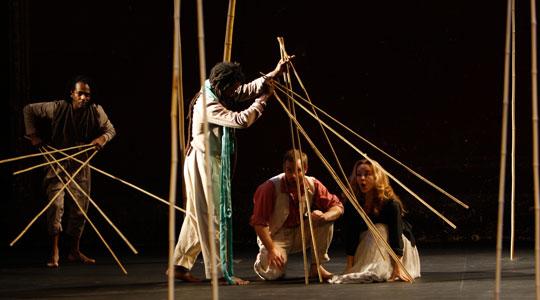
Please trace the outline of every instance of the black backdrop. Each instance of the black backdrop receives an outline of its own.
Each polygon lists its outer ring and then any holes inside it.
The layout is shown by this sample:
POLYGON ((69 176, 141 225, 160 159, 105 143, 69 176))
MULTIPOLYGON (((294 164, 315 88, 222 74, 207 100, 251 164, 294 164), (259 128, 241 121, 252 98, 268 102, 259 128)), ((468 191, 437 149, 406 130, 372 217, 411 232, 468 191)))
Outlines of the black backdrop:
MULTIPOLYGON (((461 208, 359 140, 353 142, 455 223, 459 229, 453 230, 399 187, 394 186, 406 205, 418 239, 424 243, 457 241, 492 242, 495 238, 499 166, 506 1, 374 1, 368 2, 334 1, 327 3, 276 0, 272 1, 237 1, 232 58, 241 63, 249 80, 271 70, 279 59, 277 36, 284 36, 288 53, 296 55, 295 65, 316 105, 471 206, 469 211, 461 208)), ((22 108, 27 103, 62 98, 67 80, 80 72, 95 77, 101 102, 119 134, 95 159, 94 165, 167 199, 169 176, 170 142, 170 97, 172 74, 173 1, 44 1, 10 0, 9 4, 8 53, 8 95, 3 105, 1 157, 10 157, 33 151, 23 139, 22 108)), ((290 147, 289 122, 277 102, 273 102, 259 121, 249 129, 238 131, 238 160, 233 182, 235 241, 241 245, 253 247, 255 235, 248 223, 254 190, 264 180, 281 171, 281 156, 290 147)), ((107 177, 95 174, 93 178, 93 197, 135 245, 144 249, 164 249, 167 244, 168 207, 107 177)), ((529 8, 517 6, 517 165, 516 228, 518 241, 532 241, 533 213, 531 150, 529 8)), ((5 247, 45 204, 40 189, 42 172, 37 171, 13 178, 11 172, 32 164, 35 160, 0 166, 2 193, 0 225, 4 228, 2 242, 5 247)), ((196 9, 194 1, 182 1, 181 20, 184 97, 187 104, 199 86, 196 9)), ((222 58, 228 1, 205 1, 205 35, 207 70, 222 58)), ((43 216, 13 249, 28 249, 46 244, 45 222, 43 216)), ((313 153, 309 150, 310 172, 338 194, 338 188, 313 153)), ((334 138, 335 145, 347 173, 359 155, 334 138)), ((91 216, 117 249, 125 249, 93 208, 91 216)), ((330 156, 320 131, 308 117, 301 117, 316 142, 330 156)), ((104 250, 91 227, 86 227, 84 242, 104 250)), ((335 237, 336 245, 341 241, 339 223, 335 237)))

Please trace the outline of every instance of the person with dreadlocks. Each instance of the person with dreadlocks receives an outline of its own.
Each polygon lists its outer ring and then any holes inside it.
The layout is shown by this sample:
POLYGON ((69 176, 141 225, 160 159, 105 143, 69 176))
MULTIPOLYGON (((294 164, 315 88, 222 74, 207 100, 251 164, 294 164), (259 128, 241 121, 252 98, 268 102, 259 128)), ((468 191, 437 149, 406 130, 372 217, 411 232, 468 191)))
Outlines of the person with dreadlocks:
POLYGON ((184 173, 187 213, 195 217, 186 217, 183 222, 174 254, 175 278, 187 282, 200 282, 201 280, 193 276, 190 272, 198 256, 202 252, 205 268, 205 278, 211 279, 211 259, 217 261, 219 276, 229 284, 239 285, 250 283, 232 275, 232 249, 230 182, 230 158, 234 141, 229 130, 249 127, 260 117, 272 92, 270 81, 278 76, 285 70, 285 66, 293 56, 280 60, 273 71, 244 85, 244 76, 239 63, 218 62, 211 70, 210 75, 190 104, 189 119, 190 144, 184 164, 184 173), (215 210, 212 215, 216 230, 216 237, 210 237, 208 231, 208 208, 209 194, 211 192, 215 210), (245 110, 233 111, 233 105, 238 102, 255 99, 245 110), (207 136, 204 135, 203 108, 203 90, 205 95, 208 126, 207 136), (205 151, 209 151, 211 176, 207 178, 205 168, 205 151), (215 243, 220 252, 215 259, 211 257, 210 243, 215 243), (207 179, 212 181, 212 191, 207 191, 207 179), (205 138, 209 138, 209 150, 205 146, 205 138))
MULTIPOLYGON (((23 110, 26 136, 34 147, 40 146, 45 142, 58 149, 79 145, 92 144, 96 149, 100 149, 116 135, 115 129, 101 106, 93 101, 91 89, 93 85, 89 77, 81 75, 76 77, 69 83, 65 100, 35 103, 26 105, 23 110), (50 126, 50 134, 46 134, 45 128, 50 126)), ((95 264, 95 260, 84 255, 80 250, 79 245, 85 222, 84 215, 74 203, 68 203, 68 220, 66 230, 66 240, 69 245, 68 261, 76 261, 85 264, 95 264)), ((55 268, 59 267, 59 242, 60 234, 63 230, 62 224, 65 190, 62 190, 48 210, 47 217, 48 231, 51 237, 52 243, 51 256, 47 264, 48 267, 55 268)), ((57 178, 58 173, 64 182, 70 179, 61 168, 48 165, 44 181, 44 185, 49 201, 61 190, 64 184, 57 178)), ((87 164, 73 179, 89 196, 91 183, 90 168, 87 164)), ((87 212, 89 200, 79 189, 72 181, 68 186, 76 201, 87 212)), ((65 170, 71 175, 81 166, 78 162, 71 160, 65 160, 60 162, 65 170)), ((77 156, 79 160, 85 161, 88 157, 88 151, 77 156)))
POLYGON ((355 163, 349 180, 352 190, 361 206, 382 236, 387 242, 409 273, 410 277, 403 270, 377 242, 375 238, 352 204, 350 199, 345 203, 344 230, 345 251, 347 256, 344 275, 335 275, 329 282, 334 283, 362 283, 400 280, 410 282, 414 278, 420 277, 420 263, 419 256, 410 224, 403 219, 405 211, 402 203, 391 187, 389 179, 379 164, 374 160, 361 159, 355 163))

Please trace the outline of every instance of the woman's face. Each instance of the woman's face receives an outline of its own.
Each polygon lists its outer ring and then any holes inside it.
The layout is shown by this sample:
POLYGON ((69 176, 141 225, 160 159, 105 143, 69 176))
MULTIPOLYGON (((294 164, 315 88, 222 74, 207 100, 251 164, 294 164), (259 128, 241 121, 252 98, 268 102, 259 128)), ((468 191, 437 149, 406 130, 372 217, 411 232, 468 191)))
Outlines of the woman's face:
POLYGON ((357 167, 356 172, 356 180, 361 192, 363 193, 367 193, 373 190, 375 186, 375 179, 372 166, 368 164, 361 164, 357 167))

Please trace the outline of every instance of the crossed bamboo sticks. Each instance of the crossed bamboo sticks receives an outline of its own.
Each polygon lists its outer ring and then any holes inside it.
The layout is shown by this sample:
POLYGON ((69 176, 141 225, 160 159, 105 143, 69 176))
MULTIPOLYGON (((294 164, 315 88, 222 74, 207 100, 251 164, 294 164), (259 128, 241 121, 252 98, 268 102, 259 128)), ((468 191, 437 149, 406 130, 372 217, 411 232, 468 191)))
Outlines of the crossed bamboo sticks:
MULTIPOLYGON (((321 153, 311 139, 307 133, 300 124, 290 109, 285 106, 284 102, 277 93, 274 93, 275 96, 291 120, 291 121, 295 123, 297 130, 299 130, 328 170, 334 178, 342 190, 342 191, 350 200, 352 204, 366 223, 370 231, 373 234, 381 255, 384 255, 380 249, 384 247, 394 260, 405 272, 408 277, 413 281, 412 277, 403 265, 397 256, 393 251, 377 229, 375 227, 363 209, 359 204, 354 193, 351 193, 352 189, 350 186, 346 187, 342 180, 337 175, 335 171, 321 153)), ((322 280, 319 271, 319 279, 322 280)), ((302 235, 303 243, 305 243, 304 238, 302 235)), ((311 232, 313 237, 314 237, 313 232, 311 232)), ((304 254, 304 261, 305 259, 305 252, 304 254)), ((349 182, 346 179, 345 182, 349 182)))
MULTIPOLYGON (((351 132, 356 136, 366 142, 374 148, 393 160, 417 177, 430 185, 463 207, 468 209, 468 205, 461 201, 396 159, 331 116, 313 104, 298 74, 291 62, 291 67, 294 72, 296 77, 306 96, 307 100, 292 90, 288 70, 285 78, 286 84, 283 85, 274 80, 274 87, 278 89, 273 93, 291 120, 291 128, 293 121, 296 126, 297 133, 300 131, 339 185, 343 192, 350 200, 353 205, 363 219, 374 236, 380 250, 385 248, 395 262, 403 268, 409 278, 412 278, 387 243, 382 237, 358 202, 349 183, 333 147, 327 134, 325 128, 329 130, 360 154, 368 160, 372 161, 365 153, 361 151, 325 122, 320 119, 316 112, 319 111, 342 127, 351 132), (318 122, 330 147, 340 169, 342 175, 345 180, 341 181, 337 173, 323 156, 307 134, 296 118, 295 105, 297 105, 305 111, 318 122), (277 90, 287 96, 290 103, 286 106, 277 93, 277 90), (309 104, 314 112, 311 112, 294 97, 296 97, 309 104)), ((381 167, 382 171, 433 212, 442 219, 449 225, 455 229, 457 227, 449 220, 391 174, 381 167)), ((282 38, 278 38, 280 45, 282 54, 285 53, 282 38)), ((295 143, 295 136, 291 129, 293 144, 295 143)), ((299 144, 299 137, 296 139, 299 144)))
MULTIPOLYGON (((164 203, 169 204, 167 201, 137 186, 90 165, 90 160, 97 154, 97 150, 90 144, 86 144, 60 149, 56 149, 51 146, 41 146, 38 153, 26 155, 0 160, 0 164, 29 158, 41 156, 45 158, 46 162, 12 173, 16 175, 35 169, 39 167, 49 165, 54 172, 58 179, 63 185, 61 189, 56 193, 42 210, 35 216, 15 239, 10 244, 11 247, 24 235, 35 222, 52 204, 65 189, 76 205, 112 255, 124 274, 128 273, 116 255, 79 203, 77 198, 69 185, 74 185, 81 194, 88 199, 91 204, 95 207, 102 216, 113 228, 127 245, 134 254, 139 254, 135 248, 124 235, 105 214, 90 196, 74 179, 83 168, 88 167, 98 172, 118 181, 147 195, 164 203), (81 164, 75 172, 71 174, 64 168, 60 162, 68 159, 81 164), (85 161, 79 160, 76 156, 90 151, 94 150, 85 161), (67 154, 66 151, 72 150, 85 148, 73 154, 67 154), (53 152, 65 156, 58 159, 53 156, 53 152), (61 170, 67 180, 63 179, 59 172, 61 170)), ((185 209, 172 205, 176 209, 186 213, 185 209)), ((188 216, 194 218, 192 214, 187 213, 188 216)))
MULTIPOLYGON (((309 201, 307 197, 306 189, 306 185, 305 181, 300 187, 300 182, 296 181, 297 191, 297 198, 299 201, 299 209, 300 229, 301 233, 305 284, 309 284, 309 277, 306 251, 307 247, 305 237, 304 210, 303 212, 304 205, 307 211, 309 231, 311 236, 312 248, 314 255, 319 282, 322 282, 322 276, 320 268, 320 262, 318 254, 317 242, 315 236, 313 228, 313 222, 311 216, 311 210, 309 201)), ((296 115, 294 104, 289 96, 288 109, 293 112, 290 121, 291 140, 293 149, 299 149, 300 155, 303 153, 298 128, 293 125, 293 118, 295 119, 296 115)), ((283 75, 285 83, 289 88, 289 90, 292 90, 292 83, 290 75, 290 68, 288 64, 283 75)), ((277 38, 280 48, 281 59, 289 57, 285 49, 284 39, 281 37, 277 38)), ((302 174, 305 174, 304 163, 302 159, 295 152, 295 170, 296 168, 296 162, 300 159, 301 170, 302 174)))

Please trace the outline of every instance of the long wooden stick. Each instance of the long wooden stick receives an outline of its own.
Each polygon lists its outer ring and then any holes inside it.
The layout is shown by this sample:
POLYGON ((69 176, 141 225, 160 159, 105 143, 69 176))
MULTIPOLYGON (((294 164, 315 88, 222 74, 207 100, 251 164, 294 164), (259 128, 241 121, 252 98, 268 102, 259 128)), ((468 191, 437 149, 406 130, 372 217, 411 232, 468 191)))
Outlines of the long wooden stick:
POLYGON ((494 298, 498 300, 500 296, 501 268, 503 231, 504 211, 504 200, 505 188, 506 166, 507 136, 509 91, 510 53, 511 20, 512 0, 507 0, 506 30, 504 70, 503 101, 502 123, 501 130, 501 151, 500 164, 499 183, 498 206, 497 238, 496 245, 496 260, 495 281, 494 298))
MULTIPOLYGON (((178 64, 179 64, 177 81, 178 87, 177 100, 178 98, 178 135, 180 150, 179 158, 180 162, 179 169, 181 174, 182 174, 186 156, 187 154, 187 148, 186 143, 190 143, 190 141, 186 141, 185 135, 186 131, 185 120, 186 120, 184 108, 185 102, 184 104, 183 90, 182 51, 181 34, 180 23, 179 28, 177 33, 178 49, 178 64)), ((182 198, 182 203, 185 204, 186 202, 186 191, 185 184, 184 180, 181 180, 182 198)), ((179 2, 178 14, 179 18, 176 22, 180 22, 180 17, 181 3, 179 2)))
MULTIPOLYGON (((309 229, 310 231, 312 248, 314 255, 317 273, 318 274, 319 282, 322 283, 323 281, 320 266, 320 261, 318 253, 318 245, 316 237, 314 233, 312 217, 311 216, 311 209, 309 201, 307 197, 306 188, 305 184, 302 185, 303 193, 303 197, 307 212, 309 229)), ((283 37, 279 37, 278 39, 280 46, 282 50, 282 58, 289 56, 285 49, 285 45, 283 37)), ((287 64, 286 79, 286 83, 289 87, 292 91, 292 83, 290 73, 289 64, 287 64)), ((300 153, 303 153, 302 146, 298 129, 295 130, 295 135, 300 153)), ((293 116, 296 118, 296 112, 294 102, 288 93, 289 101, 293 116)), ((302 174, 305 174, 304 166, 301 162, 301 170, 302 174)), ((299 202, 301 198, 299 194, 298 196, 299 202)), ((300 193, 300 189, 296 190, 300 193)))
MULTIPOLYGON (((275 92, 274 94, 276 98, 290 118, 294 121, 298 129, 303 135, 317 155, 331 174, 342 190, 342 191, 349 199, 364 221, 367 225, 376 242, 379 247, 383 246, 391 257, 404 271, 411 280, 411 282, 415 281, 400 260, 382 236, 360 205, 356 197, 343 183, 335 171, 321 153, 303 128, 287 109, 283 102, 275 92)), ((364 156, 367 159, 371 161, 370 157, 364 156)))
MULTIPOLYGON (((47 154, 45 157, 49 162, 54 163, 59 167, 68 178, 73 180, 73 182, 77 188, 89 201, 97 210, 102 216, 111 226, 119 235, 124 241, 134 254, 138 254, 138 251, 134 247, 124 235, 114 224, 100 208, 90 196, 69 173, 58 161, 53 161, 54 157, 52 154, 47 154)), ((53 169, 58 178, 59 177, 55 168, 53 169)), ((73 194, 69 191, 69 187, 65 187, 67 188, 71 196, 73 194)), ((43 151, 44 148, 40 148, 40 151, 43 151)), ((62 183, 64 182, 59 178, 62 183)))
MULTIPOLYGON (((100 232, 88 216, 82 206, 78 203, 77 199, 68 186, 70 184, 65 184, 66 189, 73 201, 79 209, 84 217, 95 231, 98 236, 112 255, 124 274, 127 275, 127 271, 126 270, 112 249, 106 241, 100 232)), ((59 181, 64 185, 64 182, 59 174, 55 168, 52 168, 59 181)), ((67 171, 58 163, 56 165, 60 166, 67 176, 75 183, 74 177, 71 177, 67 171)), ((50 160, 46 155, 44 159, 50 160)), ((82 189, 77 183, 77 187, 82 190, 82 189)), ((95 205, 92 200, 88 197, 89 200, 95 205)), ((128 241, 128 245, 132 246, 128 241)), ((113 224, 113 228, 117 229, 116 228, 113 224)), ((127 238, 126 241, 127 243, 127 238)))
MULTIPOLYGON (((353 189, 343 168, 331 141, 328 135, 324 126, 318 122, 324 135, 327 142, 333 154, 335 160, 340 171, 344 183, 346 183, 347 187, 353 194, 353 189)), ((300 86, 302 89, 308 102, 312 107, 312 111, 318 121, 320 119, 315 108, 315 106, 312 102, 310 96, 292 62, 291 61, 290 65, 300 86)), ((381 251, 382 247, 379 240, 375 239, 377 243, 379 249, 379 253, 383 256, 381 251)), ((355 209, 364 211, 359 204, 357 204, 358 208, 355 209)), ((334 176, 339 178, 338 174, 334 174, 334 176)), ((286 94, 290 96, 290 92, 286 94)), ((319 271, 319 273, 319 279, 321 276, 319 271)), ((295 119, 297 114, 294 114, 295 119)), ((292 91, 290 88, 289 91, 292 91)))
POLYGON ((49 208, 56 199, 73 179, 90 161, 97 153, 96 149, 90 156, 74 173, 72 178, 68 180, 49 202, 30 222, 24 229, 10 244, 10 246, 13 246, 26 232, 41 215, 49 208))
MULTIPOLYGON (((0 160, 0 164, 14 161, 24 159, 39 156, 45 155, 41 153, 35 153, 33 154, 26 155, 0 160)), ((70 150, 75 149, 92 146, 92 144, 86 144, 84 145, 80 145, 66 148, 58 150, 47 152, 48 153, 54 153, 62 151, 66 151, 70 150)))
MULTIPOLYGON (((13 175, 17 175, 34 169, 44 166, 52 164, 58 162, 68 159, 72 158, 80 154, 88 151, 94 149, 92 148, 86 148, 88 149, 84 149, 74 154, 66 156, 63 158, 56 160, 53 156, 54 161, 48 161, 31 167, 21 170, 14 172, 13 175)), ((49 153, 48 153, 44 155, 49 155, 49 153)))
MULTIPOLYGON (((223 214, 222 206, 230 200, 230 194, 224 200, 221 196, 223 191, 227 190, 229 194, 232 189, 230 180, 225 180, 221 184, 219 207, 219 229, 220 227, 219 236, 220 254, 223 277, 230 284, 232 284, 231 280, 233 280, 233 253, 232 228, 228 228, 231 226, 232 219, 223 214), (225 253, 221 253, 224 249, 225 253)), ((236 2, 235 0, 229 0, 228 13, 225 36, 223 59, 224 62, 230 62, 232 54, 232 42, 236 2)), ((222 168, 222 172, 221 176, 228 176, 230 179, 232 170, 228 170, 229 174, 225 174, 224 167, 226 164, 230 166, 231 157, 229 154, 227 158, 222 156, 221 164, 222 168)), ((236 133, 234 128, 223 129, 228 130, 228 134, 233 135, 236 133)))
POLYGON ((516 16, 515 11, 515 0, 512 0, 512 20, 511 24, 512 28, 511 43, 511 57, 512 61, 511 65, 512 69, 511 94, 511 160, 511 212, 510 221, 511 225, 510 248, 510 260, 514 260, 514 246, 515 224, 515 188, 516 182, 515 178, 516 168, 515 160, 516 146, 516 136, 515 105, 516 75, 515 60, 516 62, 515 21, 516 16))
MULTIPOLYGON (((341 176, 343 176, 343 180, 350 185, 348 181, 348 177, 345 172, 343 168, 339 158, 327 133, 325 127, 320 124, 319 124, 323 133, 332 153, 337 164, 338 168, 340 171, 341 176)), ((314 106, 308 93, 298 73, 295 68, 291 60, 290 64, 292 69, 299 84, 303 91, 308 102, 311 106, 312 107, 312 111, 317 118, 319 118, 317 111, 314 106)))
POLYGON ((198 39, 199 53, 199 60, 200 82, 202 88, 203 126, 203 133, 205 137, 205 148, 206 150, 204 154, 205 160, 206 181, 208 210, 208 229, 210 241, 210 252, 211 256, 210 261, 211 265, 212 285, 212 299, 216 300, 219 298, 216 260, 216 252, 214 214, 215 213, 211 175, 211 170, 209 150, 210 149, 209 140, 207 136, 209 129, 207 114, 207 108, 206 89, 204 88, 206 77, 206 68, 205 45, 204 34, 203 11, 203 5, 202 0, 197 0, 198 39))
MULTIPOLYGON (((456 228, 456 225, 435 209, 424 200, 421 198, 409 188, 391 174, 381 167, 381 169, 387 176, 395 181, 399 185, 420 202, 438 216, 454 229, 456 228)), ((321 124, 328 129, 335 135, 343 141, 358 153, 365 157, 368 155, 361 151, 355 146, 327 124, 323 120, 317 119, 321 124)), ((316 118, 307 108, 297 101, 298 106, 300 107, 314 118, 316 118)))
POLYGON ((235 14, 236 0, 229 0, 228 12, 226 30, 225 37, 224 50, 223 61, 226 62, 231 62, 232 47, 233 33, 235 14))
POLYGON ((536 299, 540 299, 540 187, 539 183, 540 179, 539 168, 538 130, 538 85, 537 62, 537 29, 536 6, 536 0, 530 0, 531 18, 531 87, 532 109, 533 160, 534 199, 535 215, 535 275, 536 299))
MULTIPOLYGON (((309 207, 309 203, 305 189, 305 182, 301 187, 298 179, 296 182, 296 188, 299 210, 300 232, 301 236, 303 259, 304 273, 305 285, 309 285, 309 274, 307 258, 307 247, 304 217, 304 207, 302 204, 303 201, 306 209, 309 207)), ((295 128, 291 118, 290 123, 290 132, 292 147, 292 149, 299 149, 302 154, 298 130, 295 128)), ((277 39, 279 43, 281 59, 287 56, 284 45, 284 41, 282 37, 278 37, 277 39)), ((283 75, 285 84, 292 89, 288 65, 283 75)), ((305 171, 302 159, 295 154, 295 173, 296 171, 296 163, 300 158, 301 164, 301 171, 303 175, 305 171)), ((309 221, 312 245, 316 244, 313 233, 311 223, 309 221)), ((289 100, 287 104, 290 111, 294 112, 293 102, 289 100)), ((317 264, 318 273, 320 273, 318 263, 317 264)), ((317 255, 317 251, 313 253, 317 255)), ((318 255, 316 260, 318 262, 318 255)))
MULTIPOLYGON (((409 167, 392 156, 365 138, 360 135, 326 112, 314 104, 309 100, 305 99, 300 95, 294 91, 290 91, 294 94, 296 102, 299 99, 306 103, 345 129, 377 150, 403 167, 411 173, 434 188, 448 197, 463 207, 467 209, 469 208, 469 206, 444 190, 429 180, 413 170, 409 167)), ((279 90, 285 93, 289 92, 287 88, 277 82, 274 82, 275 86, 279 90)))
POLYGON ((179 22, 180 22, 179 11, 180 0, 174 0, 174 29, 173 52, 173 65, 171 101, 171 114, 170 118, 171 124, 171 153, 170 172, 169 195, 169 238, 168 261, 168 300, 174 300, 175 274, 174 258, 175 240, 175 224, 176 218, 174 209, 176 198, 177 173, 178 161, 178 118, 177 111, 178 109, 179 83, 178 79, 180 66, 179 63, 179 22))
MULTIPOLYGON (((168 201, 141 188, 135 185, 115 176, 100 169, 91 165, 88 165, 91 169, 111 178, 120 182, 130 187, 151 197, 167 205, 169 205, 168 201)), ((192 214, 187 212, 183 209, 177 206, 174 206, 176 210, 178 210, 186 214, 196 220, 192 214)), ((76 158, 72 158, 75 162, 83 163, 82 161, 76 158)), ((66 155, 68 155, 60 150, 56 151, 61 154, 66 155)), ((46 146, 50 149, 55 149, 51 146, 46 146)))

